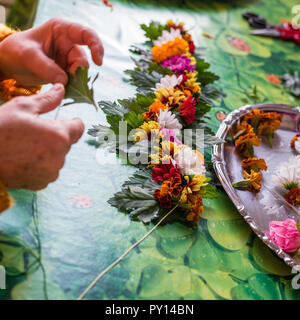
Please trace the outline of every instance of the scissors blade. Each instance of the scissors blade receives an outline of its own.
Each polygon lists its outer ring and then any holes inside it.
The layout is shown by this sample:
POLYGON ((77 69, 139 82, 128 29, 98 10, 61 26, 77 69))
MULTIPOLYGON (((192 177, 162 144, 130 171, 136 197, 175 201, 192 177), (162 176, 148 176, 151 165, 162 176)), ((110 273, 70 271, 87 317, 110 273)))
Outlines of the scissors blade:
POLYGON ((250 34, 255 35, 261 36, 276 37, 280 37, 281 35, 280 31, 279 31, 275 29, 256 29, 258 30, 254 30, 250 31, 250 34))

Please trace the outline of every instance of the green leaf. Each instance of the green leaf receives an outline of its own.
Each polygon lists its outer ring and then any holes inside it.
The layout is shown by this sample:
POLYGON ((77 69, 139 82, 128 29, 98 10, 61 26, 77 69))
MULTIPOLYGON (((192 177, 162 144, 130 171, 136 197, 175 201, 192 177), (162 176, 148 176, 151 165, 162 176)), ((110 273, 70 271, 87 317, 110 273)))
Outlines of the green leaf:
POLYGON ((151 40, 155 40, 160 36, 162 35, 162 31, 167 28, 165 26, 160 24, 159 22, 152 22, 148 25, 144 24, 141 25, 142 30, 146 31, 145 32, 145 36, 151 40))
POLYGON ((210 199, 217 198, 219 194, 218 193, 215 187, 209 184, 207 185, 203 188, 205 192, 202 196, 204 198, 208 198, 210 199))
POLYGON ((71 99, 74 101, 64 104, 64 106, 69 105, 75 103, 88 103, 93 104, 97 111, 97 107, 94 101, 94 94, 93 85, 97 78, 98 78, 98 74, 91 82, 91 78, 88 75, 88 68, 81 68, 79 67, 76 71, 75 77, 69 74, 69 81, 65 89, 65 99, 71 99), (91 83, 91 87, 89 87, 90 81, 91 83))
POLYGON ((198 59, 196 65, 196 71, 198 71, 198 82, 199 80, 202 86, 213 83, 215 81, 219 79, 219 77, 213 73, 209 71, 205 71, 210 67, 210 64, 206 62, 202 59, 198 59))
POLYGON ((138 128, 140 126, 144 123, 144 117, 139 114, 134 113, 136 112, 131 112, 124 115, 124 119, 128 124, 131 128, 132 129, 138 128))
POLYGON ((110 131, 110 127, 105 126, 98 124, 100 125, 93 125, 91 129, 89 129, 87 133, 92 136, 95 137, 105 137, 110 131))
POLYGON ((125 108, 124 110, 124 107, 115 102, 107 101, 99 101, 98 104, 99 108, 101 108, 103 112, 107 115, 119 115, 117 116, 123 117, 126 112, 127 112, 125 108))
POLYGON ((160 208, 158 203, 155 199, 152 192, 147 189, 136 186, 130 186, 123 188, 121 192, 116 193, 112 198, 108 200, 109 203, 123 212, 128 213, 133 220, 138 220, 147 223, 158 217, 159 212, 160 208))

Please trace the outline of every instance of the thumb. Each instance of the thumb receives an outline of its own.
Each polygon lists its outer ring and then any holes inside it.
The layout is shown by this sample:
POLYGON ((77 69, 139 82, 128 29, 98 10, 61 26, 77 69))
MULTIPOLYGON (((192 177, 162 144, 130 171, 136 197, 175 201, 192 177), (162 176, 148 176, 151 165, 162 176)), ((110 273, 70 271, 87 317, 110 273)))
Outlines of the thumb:
POLYGON ((38 114, 43 114, 49 112, 53 110, 58 106, 60 105, 64 97, 65 91, 64 86, 61 84, 55 84, 48 92, 32 96, 33 102, 34 112, 38 114))
POLYGON ((71 144, 73 144, 77 142, 81 137, 83 135, 84 129, 84 125, 81 119, 77 118, 75 118, 71 120, 61 120, 69 135, 70 140, 71 144))

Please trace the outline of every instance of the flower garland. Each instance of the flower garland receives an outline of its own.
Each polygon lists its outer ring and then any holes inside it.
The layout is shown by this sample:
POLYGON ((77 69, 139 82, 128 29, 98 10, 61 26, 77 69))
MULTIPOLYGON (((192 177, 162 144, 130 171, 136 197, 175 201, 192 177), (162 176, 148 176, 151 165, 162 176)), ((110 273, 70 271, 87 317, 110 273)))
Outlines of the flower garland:
MULTIPOLYGON (((145 44, 146 49, 134 47, 132 52, 139 55, 140 59, 135 61, 136 69, 125 71, 130 77, 129 81, 137 87, 138 94, 135 99, 120 100, 116 102, 100 101, 99 105, 106 114, 110 128, 102 125, 95 126, 87 132, 91 135, 98 138, 98 145, 104 145, 109 129, 118 136, 121 135, 118 125, 118 121, 125 121, 128 130, 134 130, 130 135, 132 141, 125 155, 129 163, 138 166, 140 170, 124 184, 122 190, 109 200, 110 204, 129 214, 132 219, 139 220, 146 223, 159 218, 169 209, 176 206, 176 214, 179 220, 194 222, 198 221, 204 209, 203 199, 216 197, 217 193, 208 176, 203 154, 197 151, 197 143, 185 144, 181 141, 182 130, 186 128, 204 128, 205 139, 210 141, 206 146, 222 142, 213 136, 211 131, 205 124, 206 114, 211 108, 212 100, 221 96, 217 89, 209 85, 219 78, 208 71, 209 65, 196 54, 196 48, 191 36, 185 29, 183 23, 176 24, 171 20, 164 25, 152 21, 149 26, 141 25, 148 40, 145 44), (134 163, 129 157, 137 152, 146 154, 146 164, 142 165, 134 163), (149 143, 153 141, 155 145, 148 157, 149 143)), ((119 139, 117 143, 117 152, 122 151, 123 147, 119 139)))
POLYGON ((261 186, 262 176, 260 171, 262 170, 267 171, 267 166, 264 159, 257 159, 254 155, 254 146, 261 146, 262 139, 258 136, 265 136, 271 148, 272 146, 272 140, 274 136, 274 132, 281 126, 282 115, 275 112, 266 112, 256 109, 245 115, 237 125, 233 129, 231 133, 234 143, 237 152, 244 158, 241 163, 242 167, 244 180, 233 183, 233 187, 246 190, 256 193, 261 190, 261 186))

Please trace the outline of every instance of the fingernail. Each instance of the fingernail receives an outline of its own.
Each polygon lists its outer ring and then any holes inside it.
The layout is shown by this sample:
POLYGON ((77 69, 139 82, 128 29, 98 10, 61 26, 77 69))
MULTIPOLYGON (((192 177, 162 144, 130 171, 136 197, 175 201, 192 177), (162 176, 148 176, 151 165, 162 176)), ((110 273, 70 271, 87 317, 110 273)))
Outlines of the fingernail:
POLYGON ((64 86, 60 83, 56 83, 55 85, 54 83, 53 89, 57 91, 61 91, 64 86))

